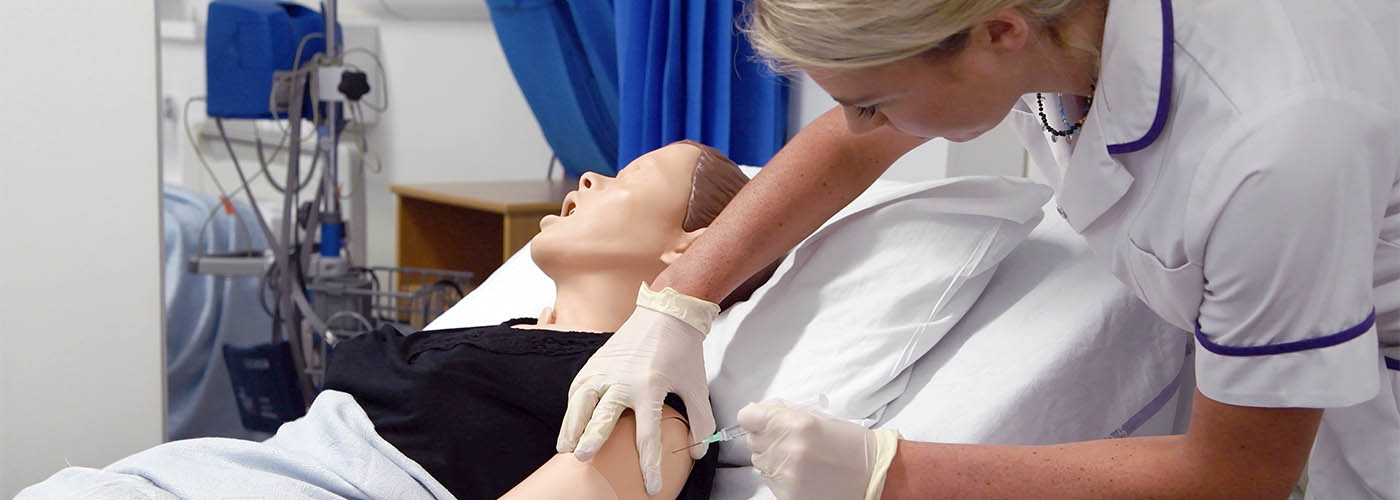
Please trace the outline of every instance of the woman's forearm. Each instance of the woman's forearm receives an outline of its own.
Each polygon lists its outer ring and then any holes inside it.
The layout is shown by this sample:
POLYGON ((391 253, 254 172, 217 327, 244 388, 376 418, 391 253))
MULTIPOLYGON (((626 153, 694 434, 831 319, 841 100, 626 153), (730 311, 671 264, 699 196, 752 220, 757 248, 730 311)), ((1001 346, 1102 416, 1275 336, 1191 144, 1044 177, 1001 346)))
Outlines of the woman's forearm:
POLYGON ((1201 498, 1172 494, 1191 480, 1180 465, 1182 436, 1121 439, 1038 447, 939 444, 902 441, 888 472, 883 496, 884 500, 909 499, 1035 498, 1039 499, 1142 498, 1201 498))
POLYGON ((833 108, 806 127, 786 145, 740 193, 683 256, 659 275, 652 285, 654 290, 669 286, 682 293, 712 301, 720 300, 751 275, 789 250, 862 192, 900 156, 925 141, 884 128, 859 136, 850 134, 840 108, 833 108))
POLYGON ((1197 392, 1190 431, 1184 435, 1104 440, 1045 446, 956 445, 902 442, 886 476, 883 499, 985 499, 989 498, 1100 499, 1170 498, 1193 499, 1286 499, 1299 478, 1323 411, 1314 409, 1239 407, 1211 401, 1197 392))

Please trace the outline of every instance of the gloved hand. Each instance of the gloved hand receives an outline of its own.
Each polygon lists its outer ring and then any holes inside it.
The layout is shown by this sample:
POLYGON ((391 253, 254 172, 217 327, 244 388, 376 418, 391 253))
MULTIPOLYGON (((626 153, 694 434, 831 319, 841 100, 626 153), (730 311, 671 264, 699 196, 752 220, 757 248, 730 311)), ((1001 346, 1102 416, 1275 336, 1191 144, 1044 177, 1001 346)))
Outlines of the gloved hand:
POLYGON ((742 428, 748 432, 747 441, 752 453, 752 463, 759 470, 764 481, 778 499, 849 500, 861 499, 874 500, 881 497, 887 470, 896 452, 899 435, 894 429, 871 430, 835 417, 798 408, 783 400, 769 400, 747 405, 739 411, 737 418, 742 428))
MULTIPOLYGON (((667 289, 653 293, 644 282, 638 294, 638 307, 620 328, 584 365, 571 384, 568 407, 557 442, 558 452, 573 451, 580 460, 590 459, 608 438, 618 418, 625 409, 632 408, 636 418, 636 443, 645 485, 649 494, 658 494, 662 485, 661 472, 660 413, 667 393, 675 393, 683 400, 693 442, 713 434, 715 426, 709 399, 701 345, 719 309, 715 304, 667 289)), ((705 455, 707 445, 691 447, 691 457, 697 460, 705 455)))

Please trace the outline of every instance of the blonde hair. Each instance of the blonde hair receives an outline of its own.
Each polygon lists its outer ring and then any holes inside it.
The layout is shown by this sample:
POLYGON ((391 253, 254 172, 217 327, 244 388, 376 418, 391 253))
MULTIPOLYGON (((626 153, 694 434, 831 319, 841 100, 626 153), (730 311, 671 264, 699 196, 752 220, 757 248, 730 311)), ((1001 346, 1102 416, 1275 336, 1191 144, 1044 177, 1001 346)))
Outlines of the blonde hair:
POLYGON ((977 21, 1001 9, 1016 8, 1045 28, 1049 38, 1058 45, 1089 51, 1097 59, 1097 50, 1090 45, 1064 40, 1056 21, 1081 0, 753 0, 742 28, 756 51, 777 72, 791 74, 799 67, 830 69, 856 69, 882 65, 918 55, 941 52, 957 52, 965 42, 967 30, 977 21))

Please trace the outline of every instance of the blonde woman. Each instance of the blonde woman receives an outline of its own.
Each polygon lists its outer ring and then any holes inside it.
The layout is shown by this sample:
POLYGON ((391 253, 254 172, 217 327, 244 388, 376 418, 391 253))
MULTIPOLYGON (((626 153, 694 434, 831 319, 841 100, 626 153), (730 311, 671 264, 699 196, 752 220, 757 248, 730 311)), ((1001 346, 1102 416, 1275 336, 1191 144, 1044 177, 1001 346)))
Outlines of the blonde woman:
MULTIPOLYGON (((1038 447, 955 445, 901 441, 893 430, 873 430, 773 403, 752 404, 737 415, 764 480, 779 498, 1285 498, 1308 463, 1310 498, 1400 498, 1400 135, 1400 6, 1388 0, 885 0, 753 0, 745 28, 756 49, 781 69, 805 72, 841 104, 799 132, 693 245, 651 284, 711 302, 809 233, 868 186, 897 158, 928 139, 971 140, 1006 119, 1019 131, 1030 155, 1056 190, 1059 213, 1085 238, 1103 264, 1164 319, 1195 336, 1197 385, 1189 430, 1185 435, 1109 440, 1038 447)), ((699 359, 702 334, 673 315, 640 307, 576 377, 559 445, 585 458, 594 452, 615 412, 594 412, 594 405, 652 407, 670 391, 689 401, 704 400, 703 380, 704 372, 676 359, 699 359)), ((653 456, 641 458, 649 489, 660 487, 653 456)), ((695 437, 713 432, 707 421, 690 420, 695 437)))

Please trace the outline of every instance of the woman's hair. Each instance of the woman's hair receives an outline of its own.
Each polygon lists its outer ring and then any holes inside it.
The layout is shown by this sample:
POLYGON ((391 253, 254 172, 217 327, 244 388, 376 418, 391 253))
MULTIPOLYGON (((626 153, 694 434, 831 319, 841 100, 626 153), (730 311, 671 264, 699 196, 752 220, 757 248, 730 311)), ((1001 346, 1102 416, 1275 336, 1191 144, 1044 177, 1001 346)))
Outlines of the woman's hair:
MULTIPOLYGON (((708 227, 750 179, 733 161, 715 148, 690 140, 675 141, 696 147, 700 152, 696 167, 693 172, 690 197, 682 227, 687 232, 708 227)), ((768 265, 745 281, 719 303, 721 309, 726 309, 732 304, 745 300, 771 277, 782 259, 778 259, 768 265)))
POLYGON ((979 20, 1001 9, 1016 8, 1044 27, 1050 40, 1060 46, 1091 52, 1097 58, 1097 50, 1078 40, 1067 40, 1059 25, 1060 18, 1081 0, 754 0, 749 7, 743 29, 755 49, 775 71, 793 74, 796 66, 826 69, 858 69, 882 65, 919 55, 958 52, 966 42, 967 30, 979 20))

